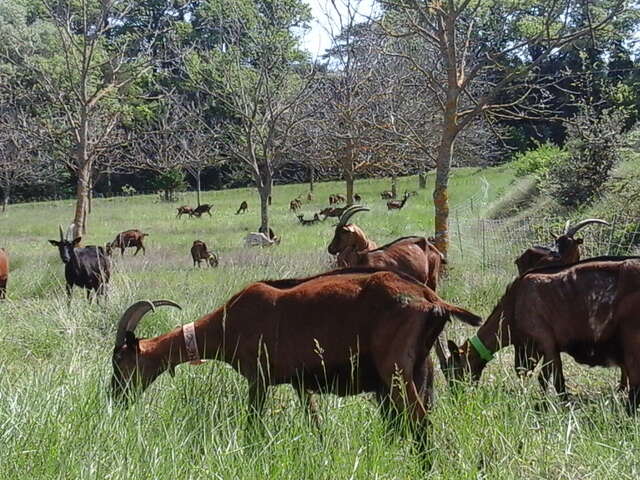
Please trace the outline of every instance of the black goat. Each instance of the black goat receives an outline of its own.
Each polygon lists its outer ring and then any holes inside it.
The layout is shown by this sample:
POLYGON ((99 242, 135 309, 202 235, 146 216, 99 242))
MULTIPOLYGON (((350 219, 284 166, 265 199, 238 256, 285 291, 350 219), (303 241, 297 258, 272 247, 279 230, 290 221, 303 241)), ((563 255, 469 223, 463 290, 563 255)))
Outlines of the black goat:
POLYGON ((81 240, 81 236, 73 240, 64 239, 62 228, 60 225, 60 241, 49 240, 50 243, 58 248, 61 259, 65 265, 66 290, 70 301, 71 299, 73 285, 87 289, 87 299, 90 299, 91 289, 95 291, 96 295, 102 295, 106 294, 106 289, 109 282, 111 265, 104 248, 100 246, 89 246, 81 248, 76 248, 81 240))

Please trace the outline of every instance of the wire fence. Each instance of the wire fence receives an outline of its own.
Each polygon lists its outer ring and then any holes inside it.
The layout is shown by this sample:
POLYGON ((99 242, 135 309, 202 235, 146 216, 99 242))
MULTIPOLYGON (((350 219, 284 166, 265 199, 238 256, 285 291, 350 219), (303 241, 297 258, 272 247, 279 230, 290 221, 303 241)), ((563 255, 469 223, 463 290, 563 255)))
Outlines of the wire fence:
MULTIPOLYGON (((449 236, 450 240, 449 257, 453 262, 480 265, 482 271, 493 271, 500 274, 511 275, 517 272, 515 261, 526 249, 535 246, 554 248, 554 236, 562 235, 567 218, 558 216, 531 216, 518 219, 488 219, 482 217, 488 205, 489 184, 485 178, 481 178, 478 192, 450 209, 449 236)), ((576 235, 584 240, 581 250, 582 258, 606 255, 621 256, 631 256, 640 255, 640 217, 618 214, 614 214, 607 218, 602 218, 610 225, 588 225, 576 235)), ((572 223, 581 220, 575 218, 572 223)))

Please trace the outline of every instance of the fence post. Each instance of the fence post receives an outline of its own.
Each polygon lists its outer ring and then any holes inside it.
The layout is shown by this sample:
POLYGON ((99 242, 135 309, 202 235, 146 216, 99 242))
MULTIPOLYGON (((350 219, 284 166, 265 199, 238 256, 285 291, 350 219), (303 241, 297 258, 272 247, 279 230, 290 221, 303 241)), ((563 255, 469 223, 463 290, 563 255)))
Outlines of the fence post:
POLYGON ((463 245, 461 235, 460 225, 459 218, 458 210, 456 210, 456 215, 457 233, 459 242, 461 259, 462 261, 464 258, 463 249, 463 245))
POLYGON ((618 217, 618 215, 617 215, 615 216, 614 216, 612 221, 611 224, 611 228, 608 245, 607 254, 608 255, 612 255, 612 245, 613 239, 618 217))
POLYGON ((484 274, 484 272, 486 268, 486 251, 485 230, 485 223, 484 219, 480 219, 480 220, 482 227, 482 270, 484 274))

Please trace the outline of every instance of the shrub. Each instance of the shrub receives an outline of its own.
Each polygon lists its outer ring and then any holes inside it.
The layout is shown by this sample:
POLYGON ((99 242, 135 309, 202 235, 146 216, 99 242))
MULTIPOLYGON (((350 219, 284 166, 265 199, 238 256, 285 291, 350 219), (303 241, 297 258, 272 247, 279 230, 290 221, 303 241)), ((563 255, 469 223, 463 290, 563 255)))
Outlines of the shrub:
POLYGON ((513 163, 515 170, 517 176, 533 175, 538 182, 546 179, 550 167, 553 162, 565 159, 568 155, 565 150, 550 142, 547 142, 543 144, 539 144, 536 148, 516 155, 513 163))
POLYGON ((623 119, 621 114, 607 111, 597 114, 593 108, 584 105, 581 112, 568 124, 568 140, 566 144, 567 156, 551 164, 547 176, 545 188, 552 197, 562 205, 569 207, 575 207, 589 202, 597 195, 604 186, 609 177, 611 171, 619 158, 621 139, 620 133, 623 125, 623 119))

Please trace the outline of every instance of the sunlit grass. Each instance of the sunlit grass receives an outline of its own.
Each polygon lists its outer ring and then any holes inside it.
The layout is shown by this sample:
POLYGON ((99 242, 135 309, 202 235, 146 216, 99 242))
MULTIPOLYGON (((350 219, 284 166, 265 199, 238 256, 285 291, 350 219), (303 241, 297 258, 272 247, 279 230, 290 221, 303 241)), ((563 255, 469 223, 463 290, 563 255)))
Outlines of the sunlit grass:
MULTIPOLYGON (((0 245, 8 248, 13 259, 8 301, 0 303, 0 478, 69 479, 264 479, 394 479, 425 478, 408 436, 390 434, 378 416, 375 404, 365 396, 343 399, 330 396, 321 397, 322 439, 311 429, 292 389, 285 386, 270 390, 263 436, 256 436, 246 428, 246 382, 224 364, 211 362, 199 367, 180 367, 175 378, 163 376, 127 411, 111 405, 107 389, 110 373, 115 321, 130 302, 146 298, 169 298, 183 305, 183 310, 161 310, 145 318, 138 331, 143 336, 155 335, 209 312, 249 282, 259 279, 313 274, 329 267, 326 247, 334 229, 330 221, 311 227, 302 227, 288 210, 288 202, 308 187, 301 185, 276 187, 272 212, 273 228, 284 238, 279 248, 244 250, 242 236, 258 227, 257 196, 249 189, 203 193, 203 201, 215 204, 213 217, 175 219, 175 206, 195 202, 190 194, 177 204, 154 203, 152 196, 96 200, 85 244, 102 244, 127 228, 140 228, 149 234, 147 256, 116 255, 110 298, 104 305, 88 304, 77 290, 70 309, 64 297, 63 268, 55 249, 45 241, 57 235, 57 224, 67 225, 72 213, 72 201, 13 206, 0 220, 0 245), (188 250, 195 239, 204 240, 221 257, 218 269, 193 269, 188 250), (242 216, 233 214, 242 199, 248 200, 250 212, 242 216)), ((542 395, 535 378, 520 381, 513 373, 511 350, 504 350, 488 368, 480 384, 448 391, 438 373, 436 405, 431 416, 433 470, 429 478, 462 479, 636 478, 640 470, 638 424, 624 415, 621 397, 614 391, 618 371, 578 367, 567 361, 568 384, 578 398, 570 408, 542 395)), ((378 193, 389 188, 388 180, 359 181, 356 188, 373 211, 357 216, 357 221, 379 244, 399 236, 432 233, 431 189, 421 190, 401 212, 388 212, 378 193)), ((472 255, 462 263, 454 256, 440 294, 447 299, 486 316, 508 283, 512 259, 505 259, 505 269, 486 271, 472 255)), ((514 177, 507 167, 483 170, 469 169, 455 171, 450 193, 454 205, 481 192, 483 176, 491 183, 486 200, 474 207, 480 209, 508 191, 514 177)), ((316 202, 303 208, 307 216, 325 206, 328 194, 344 190, 339 183, 316 184, 316 202)), ((460 342, 470 331, 455 325, 448 335, 460 342)), ((417 189, 416 178, 400 179, 399 191, 417 189)))

